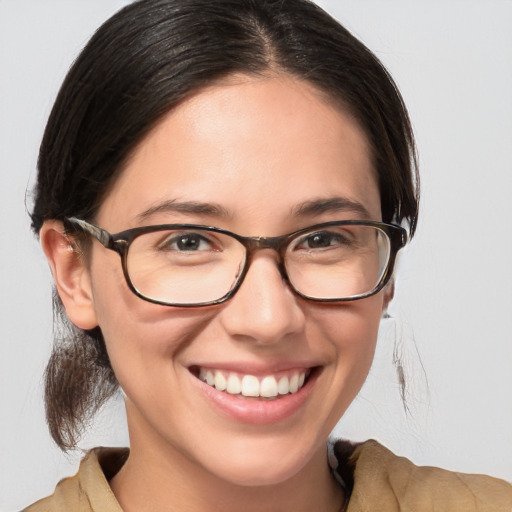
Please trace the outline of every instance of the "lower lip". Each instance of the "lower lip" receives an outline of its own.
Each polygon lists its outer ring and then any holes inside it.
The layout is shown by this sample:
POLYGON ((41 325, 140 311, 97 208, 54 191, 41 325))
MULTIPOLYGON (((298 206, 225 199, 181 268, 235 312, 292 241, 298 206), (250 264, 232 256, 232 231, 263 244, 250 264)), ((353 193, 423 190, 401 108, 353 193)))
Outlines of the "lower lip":
POLYGON ((319 373, 319 369, 317 367, 311 374, 302 388, 295 393, 291 394, 283 395, 273 400, 250 398, 241 398, 237 395, 232 395, 228 393, 220 391, 193 376, 195 382, 210 404, 222 413, 230 418, 242 423, 258 425, 265 425, 272 424, 283 421, 292 416, 302 408, 309 396, 315 383, 319 373))

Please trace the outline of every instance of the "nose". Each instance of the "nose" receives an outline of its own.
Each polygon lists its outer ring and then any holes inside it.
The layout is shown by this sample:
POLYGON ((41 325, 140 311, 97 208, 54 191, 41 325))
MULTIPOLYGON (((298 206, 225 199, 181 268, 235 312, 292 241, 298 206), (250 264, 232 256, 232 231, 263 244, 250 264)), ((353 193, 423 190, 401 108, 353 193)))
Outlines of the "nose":
POLYGON ((236 294, 225 305, 221 313, 221 321, 225 330, 234 338, 250 340, 261 345, 267 345, 277 343, 290 335, 299 333, 304 327, 304 313, 299 303, 300 299, 295 295, 284 280, 278 268, 275 253, 271 251, 263 250, 254 256, 244 280, 236 294))

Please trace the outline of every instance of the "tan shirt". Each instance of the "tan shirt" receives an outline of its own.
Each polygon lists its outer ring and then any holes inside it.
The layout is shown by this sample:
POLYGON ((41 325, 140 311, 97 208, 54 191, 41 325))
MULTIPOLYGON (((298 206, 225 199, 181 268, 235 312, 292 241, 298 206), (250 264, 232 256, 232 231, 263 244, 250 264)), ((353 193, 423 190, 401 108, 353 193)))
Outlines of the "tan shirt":
MULTIPOLYGON (((375 441, 371 440, 357 445, 342 441, 335 444, 334 451, 338 464, 335 470, 342 478, 351 494, 347 512, 512 512, 512 485, 504 481, 487 476, 456 473, 430 467, 418 467, 408 460, 397 456, 375 441)), ((53 495, 26 508, 24 512, 123 512, 108 483, 124 463, 128 455, 128 449, 97 448, 91 451, 82 461, 78 472, 75 476, 62 480, 57 486, 53 495)))

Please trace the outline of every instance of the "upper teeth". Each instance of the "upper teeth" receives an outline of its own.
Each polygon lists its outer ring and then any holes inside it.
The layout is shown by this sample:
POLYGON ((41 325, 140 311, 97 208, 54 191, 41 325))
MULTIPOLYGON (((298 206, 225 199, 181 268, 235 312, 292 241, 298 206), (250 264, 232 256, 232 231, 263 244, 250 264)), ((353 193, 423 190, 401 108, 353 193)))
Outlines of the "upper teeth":
POLYGON ((260 379, 252 375, 245 375, 241 376, 235 373, 230 373, 226 374, 219 370, 208 370, 201 368, 199 375, 201 380, 221 391, 225 391, 230 394, 241 394, 248 397, 265 397, 269 398, 296 392, 303 386, 306 376, 306 371, 297 371, 286 376, 278 377, 271 375, 266 376, 260 379))

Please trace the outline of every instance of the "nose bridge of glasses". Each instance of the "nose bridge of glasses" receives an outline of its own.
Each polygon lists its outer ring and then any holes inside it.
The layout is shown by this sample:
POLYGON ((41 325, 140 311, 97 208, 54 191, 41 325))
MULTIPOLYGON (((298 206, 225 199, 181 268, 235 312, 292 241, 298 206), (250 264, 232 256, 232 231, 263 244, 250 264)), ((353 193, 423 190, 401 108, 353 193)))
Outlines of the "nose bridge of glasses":
POLYGON ((247 251, 247 257, 248 263, 252 260, 255 253, 261 250, 270 250, 276 252, 278 257, 277 262, 280 272, 283 273, 284 271, 283 261, 284 255, 283 253, 289 236, 266 237, 259 236, 257 237, 244 237, 243 242, 247 251))
POLYGON ((247 253, 246 262, 246 270, 249 267, 256 252, 263 250, 271 250, 277 254, 277 266, 280 273, 285 280, 288 280, 283 262, 283 252, 286 245, 287 237, 280 236, 276 237, 267 237, 259 236, 257 237, 243 237, 243 243, 246 248, 247 253))
POLYGON ((248 237, 244 238, 245 245, 249 251, 253 252, 259 250, 267 249, 271 249, 279 252, 283 243, 283 237, 265 237, 259 236, 257 237, 248 237))

